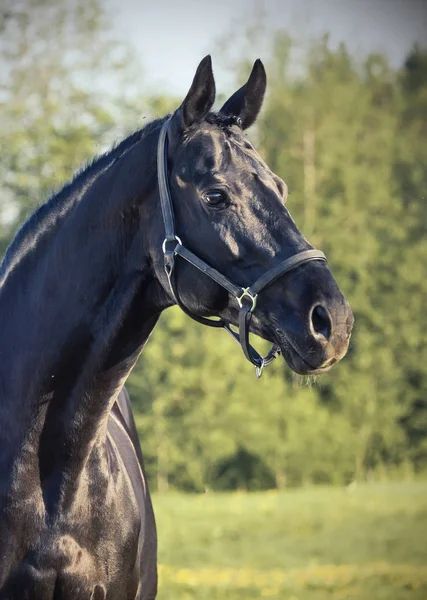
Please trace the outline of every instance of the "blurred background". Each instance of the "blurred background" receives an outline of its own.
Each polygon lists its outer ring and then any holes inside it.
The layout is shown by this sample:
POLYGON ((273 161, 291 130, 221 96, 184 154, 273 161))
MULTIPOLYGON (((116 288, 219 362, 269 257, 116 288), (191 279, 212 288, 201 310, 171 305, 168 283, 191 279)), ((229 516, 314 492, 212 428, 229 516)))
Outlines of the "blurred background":
POLYGON ((171 308, 162 317, 128 382, 137 421, 159 527, 160 598, 199 599, 235 599, 267 597, 315 600, 326 598, 427 598, 427 347, 424 328, 427 292, 427 2, 406 0, 293 0, 249 1, 165 0, 0 0, 0 254, 5 250, 21 222, 91 158, 152 119, 176 108, 189 88, 196 66, 206 53, 212 53, 219 104, 245 82, 254 59, 261 57, 268 71, 268 93, 262 113, 249 135, 270 167, 287 182, 290 192, 288 205, 297 224, 311 242, 326 253, 333 273, 355 312, 356 323, 348 356, 330 373, 315 380, 294 376, 280 359, 259 379, 227 334, 204 328, 171 308))

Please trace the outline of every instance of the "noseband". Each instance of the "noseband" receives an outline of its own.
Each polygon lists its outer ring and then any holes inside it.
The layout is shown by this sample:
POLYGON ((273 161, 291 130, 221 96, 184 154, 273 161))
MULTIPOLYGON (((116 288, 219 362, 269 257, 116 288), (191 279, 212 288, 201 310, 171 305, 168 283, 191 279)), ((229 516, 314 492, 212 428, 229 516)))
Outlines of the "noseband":
POLYGON ((160 200, 165 229, 165 237, 162 247, 164 258, 164 266, 174 300, 179 307, 191 318, 205 325, 224 328, 242 348, 246 357, 256 368, 256 376, 261 377, 263 368, 271 363, 280 353, 280 345, 274 344, 266 356, 261 356, 249 343, 249 330, 252 314, 256 307, 258 293, 282 275, 305 263, 315 260, 326 261, 326 257, 321 251, 314 249, 300 252, 286 259, 270 269, 249 287, 245 288, 236 285, 215 269, 184 247, 180 239, 175 232, 173 205, 168 181, 167 158, 167 134, 170 118, 163 124, 159 137, 157 149, 157 171, 160 200), (177 291, 176 281, 175 260, 176 256, 180 256, 224 288, 236 299, 239 306, 239 333, 235 332, 227 322, 222 319, 213 320, 193 314, 182 304, 177 291))

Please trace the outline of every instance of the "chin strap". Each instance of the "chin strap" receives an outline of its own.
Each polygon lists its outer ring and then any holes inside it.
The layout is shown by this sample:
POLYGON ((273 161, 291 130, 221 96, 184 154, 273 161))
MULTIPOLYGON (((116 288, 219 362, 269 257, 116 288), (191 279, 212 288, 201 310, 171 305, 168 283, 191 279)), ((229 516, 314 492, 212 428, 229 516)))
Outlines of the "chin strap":
POLYGON ((168 182, 167 159, 167 132, 169 119, 163 125, 160 133, 157 150, 157 170, 160 199, 166 235, 162 247, 164 258, 164 266, 173 297, 176 303, 189 317, 206 326, 224 328, 241 347, 246 357, 256 368, 256 376, 260 377, 264 367, 269 365, 280 353, 280 345, 274 344, 266 356, 262 356, 249 344, 249 334, 251 319, 256 306, 258 293, 268 285, 286 273, 305 263, 315 260, 326 261, 326 257, 321 251, 314 249, 302 251, 286 259, 270 269, 256 281, 252 286, 245 288, 236 285, 223 275, 183 246, 181 240, 175 233, 173 206, 168 182), (177 289, 176 280, 175 259, 179 256, 205 274, 225 289, 236 299, 239 306, 239 333, 235 332, 229 323, 222 319, 210 319, 193 314, 181 301, 177 289))

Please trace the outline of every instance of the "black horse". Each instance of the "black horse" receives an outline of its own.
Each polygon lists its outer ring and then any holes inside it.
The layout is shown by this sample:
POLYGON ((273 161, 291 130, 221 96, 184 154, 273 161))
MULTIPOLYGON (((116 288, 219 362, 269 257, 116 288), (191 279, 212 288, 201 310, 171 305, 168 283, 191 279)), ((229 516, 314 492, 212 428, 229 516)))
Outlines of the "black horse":
POLYGON ((256 120, 266 88, 265 70, 258 60, 247 83, 215 114, 211 112, 216 90, 209 56, 198 67, 191 89, 179 109, 169 119, 156 120, 90 165, 30 218, 9 247, 0 274, 0 600, 56 600, 147 599, 156 597, 156 537, 154 520, 133 418, 123 386, 162 310, 177 302, 194 318, 218 317, 225 326, 240 324, 240 340, 250 360, 261 370, 264 363, 247 344, 248 327, 280 349, 291 368, 300 373, 324 372, 346 353, 353 321, 352 313, 318 250, 313 250, 294 223, 286 207, 287 186, 264 163, 242 132, 256 120))

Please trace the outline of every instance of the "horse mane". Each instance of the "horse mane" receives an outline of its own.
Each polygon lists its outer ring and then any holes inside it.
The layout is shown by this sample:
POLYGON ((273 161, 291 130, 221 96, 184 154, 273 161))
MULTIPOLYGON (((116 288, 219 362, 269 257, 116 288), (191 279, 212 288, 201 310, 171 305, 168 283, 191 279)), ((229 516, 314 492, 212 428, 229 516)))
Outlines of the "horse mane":
POLYGON ((235 115, 225 115, 219 112, 215 113, 212 112, 207 115, 205 120, 209 123, 217 126, 221 129, 225 130, 234 125, 240 126, 240 118, 235 115))
POLYGON ((104 153, 96 157, 79 169, 70 182, 66 183, 60 190, 56 192, 45 202, 36 208, 29 218, 23 224, 7 249, 3 260, 0 266, 0 287, 7 275, 34 246, 39 239, 56 221, 67 213, 80 201, 86 191, 95 181, 104 172, 115 162, 124 156, 132 147, 165 121, 166 117, 161 119, 155 119, 142 128, 134 132, 119 143, 114 145, 104 153))

